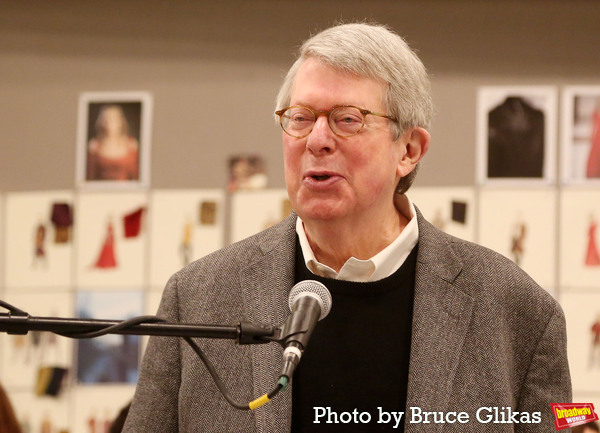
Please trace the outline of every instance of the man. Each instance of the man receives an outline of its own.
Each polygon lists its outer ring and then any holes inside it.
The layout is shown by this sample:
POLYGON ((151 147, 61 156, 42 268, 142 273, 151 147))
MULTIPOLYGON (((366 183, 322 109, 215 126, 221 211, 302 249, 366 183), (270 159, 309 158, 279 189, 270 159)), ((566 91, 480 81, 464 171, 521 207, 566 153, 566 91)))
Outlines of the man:
MULTIPOLYGON (((331 314, 318 324, 289 388, 255 411, 240 411, 228 405, 194 352, 181 340, 166 338, 151 338, 125 432, 316 432, 320 431, 493 432, 546 432, 555 429, 549 403, 570 401, 570 382, 566 357, 564 316, 557 302, 510 261, 486 249, 446 235, 428 223, 404 194, 431 142, 428 131, 432 110, 427 74, 421 62, 400 37, 380 25, 348 24, 327 29, 305 42, 279 93, 276 113, 282 126, 286 183, 294 213, 274 227, 195 262, 170 278, 158 314, 175 322, 232 324, 240 320, 276 325, 282 324, 288 315, 288 294, 294 283, 307 279, 322 280, 334 295, 331 314)), ((273 389, 281 369, 282 348, 276 345, 236 346, 228 342, 205 340, 198 342, 237 401, 249 401, 273 389)))

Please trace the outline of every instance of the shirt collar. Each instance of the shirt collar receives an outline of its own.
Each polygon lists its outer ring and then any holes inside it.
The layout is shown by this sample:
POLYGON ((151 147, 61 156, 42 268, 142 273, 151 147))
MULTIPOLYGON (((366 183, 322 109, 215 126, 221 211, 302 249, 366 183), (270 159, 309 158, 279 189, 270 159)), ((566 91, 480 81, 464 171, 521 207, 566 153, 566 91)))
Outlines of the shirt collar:
POLYGON ((418 241, 418 227, 416 217, 416 211, 410 199, 405 195, 396 195, 394 201, 396 209, 410 221, 395 240, 385 248, 374 256, 367 260, 362 260, 350 257, 338 272, 317 260, 309 244, 302 221, 299 216, 296 223, 296 229, 306 266, 312 273, 323 277, 343 280, 363 282, 380 280, 393 274, 404 262, 418 241))

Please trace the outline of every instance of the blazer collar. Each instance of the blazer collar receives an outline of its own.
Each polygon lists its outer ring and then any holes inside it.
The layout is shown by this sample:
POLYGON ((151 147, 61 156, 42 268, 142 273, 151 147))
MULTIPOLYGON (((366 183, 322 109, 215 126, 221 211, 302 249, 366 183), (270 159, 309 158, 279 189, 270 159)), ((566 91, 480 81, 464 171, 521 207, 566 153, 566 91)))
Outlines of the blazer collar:
MULTIPOLYGON (((411 350, 407 402, 407 413, 412 405, 428 411, 444 411, 448 405, 453 381, 461 350, 472 314, 474 299, 455 285, 455 281, 464 266, 455 251, 451 237, 441 232, 426 221, 417 209, 419 229, 419 247, 417 259, 411 350)), ((406 433, 416 432, 416 427, 412 424, 406 424, 406 433)), ((430 431, 441 431, 443 424, 433 424, 430 431)))

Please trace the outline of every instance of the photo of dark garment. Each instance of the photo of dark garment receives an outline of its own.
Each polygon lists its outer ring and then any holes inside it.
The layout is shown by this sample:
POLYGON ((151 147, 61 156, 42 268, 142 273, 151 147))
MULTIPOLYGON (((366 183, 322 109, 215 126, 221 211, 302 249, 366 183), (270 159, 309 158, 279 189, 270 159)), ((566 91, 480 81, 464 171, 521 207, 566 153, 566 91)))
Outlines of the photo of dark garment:
POLYGON ((491 110, 488 116, 488 178, 543 178, 544 152, 545 136, 544 138, 545 122, 544 113, 540 110, 533 107, 521 97, 509 96, 504 102, 491 110))

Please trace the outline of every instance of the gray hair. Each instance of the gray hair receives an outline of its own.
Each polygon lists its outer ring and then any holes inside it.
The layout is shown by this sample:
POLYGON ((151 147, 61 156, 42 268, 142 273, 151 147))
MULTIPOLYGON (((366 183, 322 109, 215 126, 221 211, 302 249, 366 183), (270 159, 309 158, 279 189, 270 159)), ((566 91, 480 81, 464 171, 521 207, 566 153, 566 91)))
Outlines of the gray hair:
MULTIPOLYGON (((421 127, 429 129, 433 111, 429 77, 423 64, 404 39, 383 25, 352 23, 334 26, 325 30, 306 40, 300 49, 299 57, 289 70, 281 86, 276 103, 277 109, 285 108, 290 104, 292 88, 297 72, 306 59, 313 58, 335 69, 351 74, 384 82, 388 87, 384 104, 388 114, 398 120, 393 127, 394 140, 398 139, 403 133, 412 127, 421 127)), ((399 181, 397 193, 405 193, 416 177, 417 166, 413 171, 399 181)))

